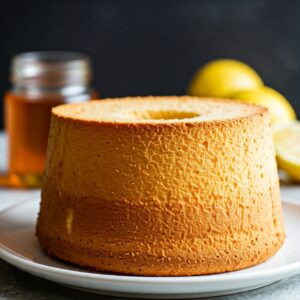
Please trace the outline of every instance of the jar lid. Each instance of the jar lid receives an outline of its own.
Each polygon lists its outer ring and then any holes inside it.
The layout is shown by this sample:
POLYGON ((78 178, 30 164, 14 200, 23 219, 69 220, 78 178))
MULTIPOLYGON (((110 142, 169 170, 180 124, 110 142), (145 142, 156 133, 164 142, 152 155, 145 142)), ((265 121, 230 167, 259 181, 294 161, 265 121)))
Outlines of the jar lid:
POLYGON ((43 51, 39 52, 28 52, 17 55, 12 59, 11 78, 12 83, 23 86, 39 86, 47 88, 54 88, 69 85, 87 85, 91 80, 92 75, 90 58, 84 54, 75 52, 55 51, 43 51))

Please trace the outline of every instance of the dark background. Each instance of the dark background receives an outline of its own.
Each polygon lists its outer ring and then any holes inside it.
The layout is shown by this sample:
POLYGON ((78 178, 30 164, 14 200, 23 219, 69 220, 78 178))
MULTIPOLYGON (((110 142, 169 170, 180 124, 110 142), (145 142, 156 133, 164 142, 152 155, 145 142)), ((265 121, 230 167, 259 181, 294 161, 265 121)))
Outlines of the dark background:
MULTIPOLYGON (((33 1, 3 1, 0 10, 0 67, 0 95, 9 88, 8 73, 11 56, 20 52, 38 50, 65 50, 80 51, 90 55, 94 64, 94 79, 93 84, 100 92, 103 97, 109 96, 181 94, 185 94, 187 84, 197 68, 207 61, 216 58, 234 58, 242 60, 254 67, 262 77, 267 85, 274 87, 286 96, 296 109, 300 117, 300 102, 298 98, 300 94, 300 1, 226 0, 166 0, 154 1, 106 0, 67 0, 33 1)), ((0 116, 0 128, 2 124, 2 104, 0 116)))

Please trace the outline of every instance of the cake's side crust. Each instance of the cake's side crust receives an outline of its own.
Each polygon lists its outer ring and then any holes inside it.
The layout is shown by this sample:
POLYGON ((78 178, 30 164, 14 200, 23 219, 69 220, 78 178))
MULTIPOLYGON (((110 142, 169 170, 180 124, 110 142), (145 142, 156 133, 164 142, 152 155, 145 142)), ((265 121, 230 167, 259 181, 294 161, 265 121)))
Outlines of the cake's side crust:
POLYGON ((284 239, 284 229, 281 208, 278 177, 268 114, 263 110, 247 117, 224 121, 168 124, 105 124, 67 119, 54 115, 52 121, 49 142, 47 167, 43 186, 41 207, 37 227, 37 235, 43 247, 48 254, 73 263, 103 271, 142 275, 190 275, 216 273, 240 269, 263 262, 279 249, 284 239))
MULTIPOLYGON (((110 252, 106 250, 94 252, 93 250, 83 248, 60 239, 59 237, 53 238, 38 236, 43 249, 48 255, 73 264, 98 271, 132 275, 155 276, 186 276, 212 274, 234 271, 250 267, 264 262, 273 256, 280 248, 285 240, 283 234, 278 237, 277 245, 265 243, 260 249, 256 245, 250 248, 228 253, 226 256, 218 256, 218 254, 210 252, 211 256, 215 254, 215 258, 208 259, 201 256, 197 259, 191 258, 183 259, 179 256, 167 257, 157 256, 149 256, 144 253, 136 255, 134 251, 124 255, 112 256, 110 252)), ((119 247, 125 246, 120 244, 119 247)))
MULTIPOLYGON (((280 213, 273 218, 273 212, 263 205, 263 200, 257 198, 257 204, 250 207, 238 205, 228 205, 226 208, 187 204, 172 202, 169 206, 159 208, 156 204, 146 206, 140 203, 135 205, 123 202, 114 203, 97 199, 80 199, 61 197, 62 205, 52 212, 52 218, 56 223, 56 227, 49 231, 45 228, 48 224, 39 223, 37 230, 37 235, 44 250, 50 255, 72 263, 102 271, 140 275, 159 276, 179 276, 218 273, 242 269, 261 263, 274 255, 284 242, 285 235, 282 225, 282 219, 280 213), (82 203, 73 212, 73 221, 72 228, 68 228, 66 221, 73 201, 82 203), (265 219, 261 221, 263 215, 265 219)), ((274 212, 281 208, 276 206, 274 212)))

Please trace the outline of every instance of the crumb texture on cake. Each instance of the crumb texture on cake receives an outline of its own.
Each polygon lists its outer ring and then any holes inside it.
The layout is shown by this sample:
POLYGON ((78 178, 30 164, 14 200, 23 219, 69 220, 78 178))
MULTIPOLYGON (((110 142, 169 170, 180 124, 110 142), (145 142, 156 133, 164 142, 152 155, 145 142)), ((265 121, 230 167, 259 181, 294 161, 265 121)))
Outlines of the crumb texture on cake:
POLYGON ((186 96, 178 97, 173 96, 157 97, 150 97, 131 97, 116 99, 107 99, 92 101, 84 103, 69 105, 61 105, 53 109, 54 114, 69 119, 73 119, 94 122, 133 123, 167 123, 212 121, 246 117, 253 114, 267 110, 261 107, 237 102, 232 106, 232 101, 228 100, 207 99, 204 101, 199 98, 186 96))
POLYGON ((274 255, 284 242, 284 231, 276 163, 268 112, 265 108, 230 101, 184 97, 143 97, 95 101, 79 104, 64 105, 54 108, 48 145, 48 156, 37 228, 37 236, 44 250, 50 255, 75 264, 103 271, 140 275, 167 276, 191 275, 217 273, 242 269, 262 262, 274 255))

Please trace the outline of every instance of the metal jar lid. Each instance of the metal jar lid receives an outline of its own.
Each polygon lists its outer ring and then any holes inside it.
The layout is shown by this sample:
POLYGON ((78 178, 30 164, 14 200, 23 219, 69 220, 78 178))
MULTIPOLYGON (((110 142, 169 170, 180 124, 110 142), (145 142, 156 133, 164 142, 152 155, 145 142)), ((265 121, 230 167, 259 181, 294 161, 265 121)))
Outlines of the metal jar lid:
POLYGON ((58 88, 70 85, 87 85, 90 83, 92 75, 91 68, 91 63, 89 57, 84 54, 74 52, 56 51, 44 51, 40 52, 28 52, 17 55, 12 59, 11 76, 12 83, 19 86, 37 86, 45 88, 58 88))

